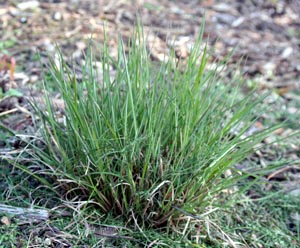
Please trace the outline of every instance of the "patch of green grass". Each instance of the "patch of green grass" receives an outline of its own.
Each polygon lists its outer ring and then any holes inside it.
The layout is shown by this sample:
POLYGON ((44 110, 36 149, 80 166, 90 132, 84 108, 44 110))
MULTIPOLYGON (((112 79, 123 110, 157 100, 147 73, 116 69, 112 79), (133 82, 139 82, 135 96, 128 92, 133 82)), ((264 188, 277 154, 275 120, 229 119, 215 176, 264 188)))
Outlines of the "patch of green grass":
POLYGON ((3 40, 5 41, 0 41, 0 49, 1 53, 7 53, 7 49, 11 48, 15 46, 17 42, 15 38, 10 38, 12 39, 3 40))
POLYGON ((4 93, 3 92, 1 88, 0 89, 0 100, 2 101, 5 99, 3 98, 16 97, 21 97, 24 95, 21 92, 15 89, 10 89, 4 93))
POLYGON ((17 225, 14 224, 9 226, 4 225, 0 225, 0 248, 13 247, 15 247, 16 242, 17 243, 16 239, 17 235, 17 225))
POLYGON ((300 246, 300 221, 295 218, 297 212, 299 214, 300 198, 290 196, 283 192, 265 192, 259 191, 260 198, 252 199, 248 196, 243 197, 244 200, 239 199, 239 203, 235 204, 225 211, 220 210, 220 211, 211 215, 210 218, 216 222, 228 236, 232 238, 237 242, 244 244, 242 247, 288 247, 295 248, 300 246))

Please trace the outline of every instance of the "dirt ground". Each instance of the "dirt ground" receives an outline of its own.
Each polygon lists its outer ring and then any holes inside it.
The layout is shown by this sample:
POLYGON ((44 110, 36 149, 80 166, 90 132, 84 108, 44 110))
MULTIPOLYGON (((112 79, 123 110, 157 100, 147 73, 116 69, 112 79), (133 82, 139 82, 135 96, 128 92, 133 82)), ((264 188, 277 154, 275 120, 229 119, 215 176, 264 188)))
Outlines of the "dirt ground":
POLYGON ((175 46, 178 56, 186 57, 190 47, 199 33, 204 15, 206 22, 205 36, 208 40, 209 44, 214 46, 214 56, 219 58, 226 55, 231 49, 235 48, 234 59, 235 63, 244 57, 243 72, 249 77, 256 80, 261 87, 280 88, 282 93, 297 88, 297 82, 300 72, 300 54, 299 50, 300 40, 300 1, 258 0, 236 0, 224 1, 210 0, 202 1, 196 0, 182 1, 153 0, 149 1, 109 0, 79 0, 9 1, 0 1, 0 29, 1 33, 0 52, 16 59, 19 73, 23 75, 16 74, 16 81, 22 80, 22 84, 33 83, 38 75, 40 70, 39 63, 34 58, 36 51, 54 53, 56 43, 62 48, 64 54, 79 59, 82 55, 80 51, 85 49, 87 39, 91 37, 100 42, 104 40, 104 26, 110 39, 110 45, 114 46, 119 33, 125 38, 129 36, 136 22, 137 12, 152 43, 151 51, 154 59, 161 60, 166 52, 171 46, 175 46))

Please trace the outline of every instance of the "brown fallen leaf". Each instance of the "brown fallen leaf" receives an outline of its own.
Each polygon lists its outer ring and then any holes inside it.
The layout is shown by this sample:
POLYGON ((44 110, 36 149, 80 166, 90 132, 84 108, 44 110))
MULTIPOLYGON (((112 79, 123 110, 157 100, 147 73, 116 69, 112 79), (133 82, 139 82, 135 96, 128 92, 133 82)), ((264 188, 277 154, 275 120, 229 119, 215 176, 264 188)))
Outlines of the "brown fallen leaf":
POLYGON ((291 90, 291 87, 281 87, 277 89, 276 90, 277 94, 281 96, 285 95, 287 93, 291 90))
POLYGON ((2 70, 5 74, 9 69, 10 75, 10 80, 12 81, 14 79, 14 75, 16 63, 15 59, 12 57, 6 56, 8 55, 3 55, 0 59, 0 73, 2 70))
POLYGON ((11 224, 11 220, 6 216, 3 216, 0 221, 1 223, 2 224, 8 226, 11 224))

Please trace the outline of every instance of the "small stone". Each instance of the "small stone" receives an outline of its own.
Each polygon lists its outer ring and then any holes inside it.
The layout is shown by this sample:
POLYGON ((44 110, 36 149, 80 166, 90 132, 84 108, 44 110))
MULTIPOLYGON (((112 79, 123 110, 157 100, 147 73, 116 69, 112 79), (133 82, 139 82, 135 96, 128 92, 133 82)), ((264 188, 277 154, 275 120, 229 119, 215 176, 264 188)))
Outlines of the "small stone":
POLYGON ((3 15, 7 13, 8 12, 7 8, 0 8, 0 15, 3 15))
POLYGON ((10 9, 9 7, 9 14, 14 17, 16 17, 20 15, 20 11, 16 8, 11 7, 10 9))
POLYGON ((299 109, 295 107, 289 107, 287 110, 289 114, 295 114, 300 111, 299 110, 299 109))
POLYGON ((16 81, 21 82, 22 86, 23 85, 27 84, 30 80, 29 76, 25 73, 23 72, 18 72, 14 74, 15 78, 16 81))
POLYGON ((264 139, 266 140, 264 140, 266 144, 271 144, 275 142, 276 141, 276 137, 274 136, 270 136, 266 138, 264 139))
POLYGON ((238 18, 232 22, 231 26, 233 27, 237 27, 241 25, 245 20, 245 18, 244 17, 240 17, 238 18))
POLYGON ((39 7, 39 2, 37 1, 26 1, 28 2, 24 2, 17 4, 17 8, 21 10, 31 9, 35 9, 39 7))
POLYGON ((289 58, 292 54, 293 52, 293 48, 292 47, 288 47, 284 49, 281 55, 282 58, 285 59, 289 58))
POLYGON ((267 62, 269 63, 264 64, 261 69, 261 70, 263 74, 267 74, 268 75, 273 74, 274 71, 276 67, 276 64, 272 62, 267 62))
POLYGON ((220 3, 212 6, 214 10, 221 12, 229 12, 233 9, 231 5, 224 3, 220 3))
POLYGON ((37 75, 32 75, 29 80, 30 83, 34 83, 39 79, 37 75))
POLYGON ((216 18, 218 23, 226 24, 231 25, 232 25, 232 24, 236 19, 236 17, 232 15, 228 14, 223 14, 225 13, 219 14, 221 13, 216 13, 214 17, 216 18))
POLYGON ((171 10, 170 8, 171 12, 172 12, 176 14, 184 14, 184 10, 178 7, 174 7, 176 6, 172 7, 171 6, 171 10))
POLYGON ((47 238, 46 238, 43 243, 45 244, 43 245, 50 246, 52 244, 51 239, 47 238))
POLYGON ((289 195, 295 197, 300 197, 300 187, 299 189, 295 189, 289 192, 289 195))
POLYGON ((20 22, 24 24, 25 23, 27 23, 27 18, 25 17, 21 17, 20 20, 20 22))
POLYGON ((77 43, 75 44, 77 48, 77 49, 82 50, 84 50, 86 47, 86 43, 81 41, 77 41, 79 42, 75 42, 77 43))
POLYGON ((55 12, 53 15, 53 20, 58 21, 60 21, 62 18, 62 14, 59 12, 55 12))
POLYGON ((56 51, 55 50, 55 46, 52 44, 50 39, 45 39, 43 43, 43 45, 46 51, 51 53, 52 52, 56 51))

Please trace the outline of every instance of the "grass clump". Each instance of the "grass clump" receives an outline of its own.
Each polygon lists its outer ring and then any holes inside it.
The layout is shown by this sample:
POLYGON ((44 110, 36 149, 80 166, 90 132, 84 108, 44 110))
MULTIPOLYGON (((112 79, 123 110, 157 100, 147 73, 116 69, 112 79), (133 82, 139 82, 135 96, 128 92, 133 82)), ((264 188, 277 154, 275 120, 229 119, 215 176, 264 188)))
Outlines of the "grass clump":
POLYGON ((64 102, 64 117, 57 113, 50 97, 46 96, 47 112, 36 107, 43 124, 43 136, 44 146, 35 146, 32 155, 36 163, 44 166, 41 172, 50 174, 53 185, 58 191, 67 193, 68 198, 80 199, 94 204, 104 212, 117 216, 122 215, 126 220, 141 225, 160 227, 178 223, 183 215, 197 218, 209 206, 213 205, 218 195, 233 186, 236 180, 243 175, 234 170, 234 165, 250 154, 254 148, 271 130, 266 130, 249 135, 247 131, 257 117, 253 110, 260 101, 255 99, 250 95, 241 100, 237 98, 238 87, 231 84, 225 84, 217 72, 221 67, 211 70, 204 69, 209 58, 205 49, 201 50, 201 36, 197 41, 185 66, 180 67, 171 52, 169 60, 157 67, 150 59, 142 34, 138 30, 129 45, 129 53, 125 54, 124 46, 121 40, 118 49, 118 59, 113 59, 109 54, 105 43, 101 53, 102 71, 94 70, 92 50, 88 52, 83 70, 83 81, 77 80, 75 74, 61 57, 59 66, 53 62, 50 71, 64 102), (99 82, 97 78, 101 72, 104 82, 99 82), (116 75, 112 75, 110 67, 116 68, 116 75))

